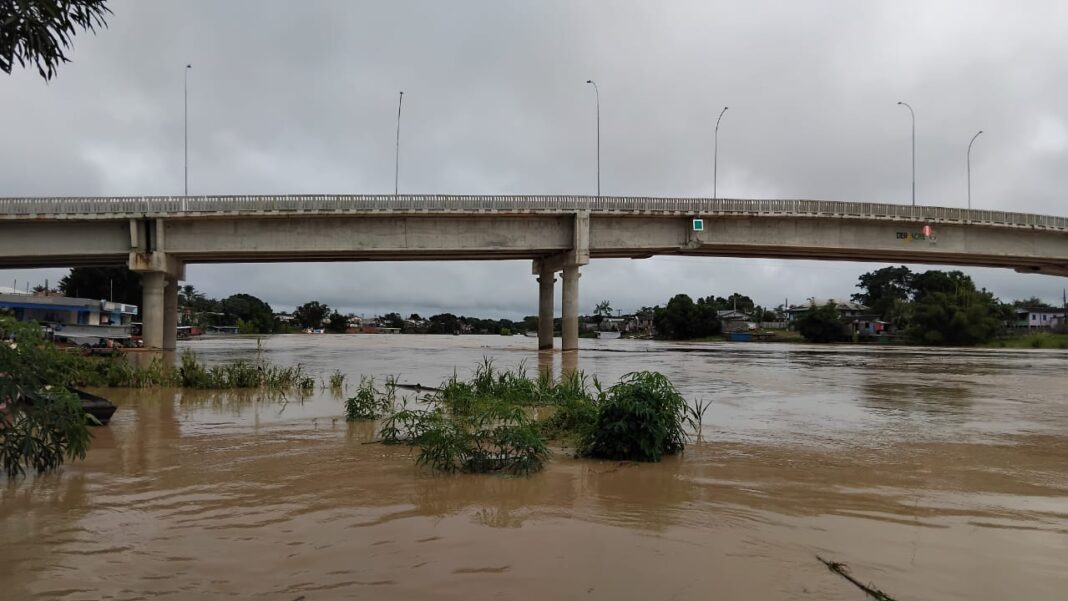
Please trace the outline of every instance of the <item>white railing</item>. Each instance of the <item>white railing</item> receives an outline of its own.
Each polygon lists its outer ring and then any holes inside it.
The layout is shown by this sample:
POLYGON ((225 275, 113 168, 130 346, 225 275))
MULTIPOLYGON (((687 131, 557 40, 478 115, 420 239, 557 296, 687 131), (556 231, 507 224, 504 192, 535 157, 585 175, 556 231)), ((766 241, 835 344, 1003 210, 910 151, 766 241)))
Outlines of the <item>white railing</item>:
POLYGON ((737 214, 813 216, 986 224, 1063 230, 1068 229, 1068 218, 1024 213, 940 207, 815 200, 776 200, 631 197, 549 196, 401 195, 286 195, 279 196, 105 197, 29 198, 0 198, 0 219, 15 219, 25 216, 37 218, 82 216, 127 217, 232 213, 333 213, 398 212, 403 213, 508 212, 564 213, 585 210, 595 213, 683 214, 702 215, 737 214))

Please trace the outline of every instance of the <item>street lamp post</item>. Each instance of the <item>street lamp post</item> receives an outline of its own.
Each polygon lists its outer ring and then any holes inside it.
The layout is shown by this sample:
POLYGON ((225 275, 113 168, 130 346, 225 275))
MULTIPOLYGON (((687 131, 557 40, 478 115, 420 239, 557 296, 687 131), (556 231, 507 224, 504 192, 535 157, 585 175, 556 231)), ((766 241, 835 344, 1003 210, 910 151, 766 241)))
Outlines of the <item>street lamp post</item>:
POLYGON ((912 117, 912 206, 915 206, 916 201, 915 196, 915 117, 914 110, 908 103, 900 101, 896 104, 902 105, 908 108, 912 117))
POLYGON ((718 199, 718 131, 721 119, 728 108, 725 106, 722 110, 717 120, 714 132, 714 199, 718 199))
POLYGON ((600 175, 600 130, 599 107, 599 90, 597 84, 591 79, 586 82, 588 84, 592 84, 595 90, 596 104, 596 140, 597 176, 597 196, 601 196, 600 175))
POLYGON ((398 195, 399 185, 399 153, 400 131, 400 124, 403 99, 403 91, 400 91, 399 95, 397 121, 396 134, 395 161, 395 196, 398 195))
POLYGON ((980 129, 973 137, 969 143, 967 153, 967 176, 968 208, 970 211, 971 207, 971 183, 970 156, 972 145, 978 136, 984 132, 980 129))
POLYGON ((188 73, 191 68, 191 64, 187 64, 184 71, 184 195, 188 197, 188 73))

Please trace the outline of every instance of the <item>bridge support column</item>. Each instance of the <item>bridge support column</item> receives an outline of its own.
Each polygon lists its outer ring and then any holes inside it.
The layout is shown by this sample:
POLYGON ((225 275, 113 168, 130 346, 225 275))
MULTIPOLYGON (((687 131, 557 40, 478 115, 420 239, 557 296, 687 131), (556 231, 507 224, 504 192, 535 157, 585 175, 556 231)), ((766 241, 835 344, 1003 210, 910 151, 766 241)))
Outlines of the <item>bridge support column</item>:
POLYGON ((142 340, 145 348, 158 349, 164 348, 165 316, 165 289, 167 284, 165 274, 161 272, 144 272, 142 276, 143 295, 142 312, 142 340))
POLYGON ((144 252, 135 250, 129 253, 129 266, 131 270, 141 274, 143 289, 142 320, 142 335, 144 347, 157 350, 172 350, 176 349, 177 329, 177 299, 178 281, 184 279, 184 263, 165 253, 157 251, 144 252))
POLYGON ((539 289, 538 334, 538 350, 553 350, 554 299, 555 272, 549 269, 542 268, 538 277, 539 289))
POLYGON ((167 277, 165 286, 163 292, 163 327, 162 350, 176 350, 178 316, 177 298, 178 284, 178 279, 167 277))
POLYGON ((562 351, 578 351, 578 325, 579 297, 578 282, 580 275, 578 265, 564 265, 563 272, 562 331, 562 351))

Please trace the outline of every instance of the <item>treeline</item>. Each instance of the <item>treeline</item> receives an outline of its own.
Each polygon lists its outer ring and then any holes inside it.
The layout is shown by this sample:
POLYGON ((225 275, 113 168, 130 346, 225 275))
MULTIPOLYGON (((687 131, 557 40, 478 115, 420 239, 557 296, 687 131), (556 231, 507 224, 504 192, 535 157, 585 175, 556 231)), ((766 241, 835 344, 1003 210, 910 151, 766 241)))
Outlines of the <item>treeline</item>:
MULTIPOLYGON (((932 270, 917 274, 904 266, 883 268, 860 276, 857 286, 862 292, 852 295, 852 300, 867 306, 873 316, 888 323, 897 336, 916 344, 966 346, 987 342, 1000 335, 1015 318, 1015 305, 1004 303, 985 289, 977 289, 971 277, 961 272, 932 270)), ((852 334, 851 320, 842 318, 833 306, 828 305, 808 312, 797 321, 797 328, 806 339, 815 342, 830 342, 849 340, 852 334)))
POLYGON ((749 316, 754 321, 775 321, 781 318, 777 313, 757 304, 748 296, 736 292, 727 297, 708 296, 694 300, 687 294, 678 294, 672 297, 664 307, 644 307, 635 315, 640 319, 651 320, 654 328, 656 337, 665 339, 686 340, 719 335, 723 331, 719 312, 736 310, 749 316))
POLYGON ((179 288, 178 296, 179 316, 179 325, 204 327, 215 326, 236 326, 241 334, 262 334, 291 332, 292 328, 278 321, 270 305, 257 297, 242 293, 232 295, 221 300, 207 297, 198 291, 191 285, 185 285, 179 288))

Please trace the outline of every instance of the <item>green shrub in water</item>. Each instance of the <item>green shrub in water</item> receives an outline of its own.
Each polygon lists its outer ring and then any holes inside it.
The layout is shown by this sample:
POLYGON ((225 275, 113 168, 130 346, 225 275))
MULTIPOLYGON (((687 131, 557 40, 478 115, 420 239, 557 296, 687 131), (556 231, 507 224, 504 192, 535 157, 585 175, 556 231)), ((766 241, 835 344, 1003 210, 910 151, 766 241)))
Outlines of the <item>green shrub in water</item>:
POLYGON ((374 420, 382 417, 394 410, 396 381, 393 377, 387 378, 384 392, 379 392, 375 386, 375 381, 373 377, 362 377, 355 395, 345 401, 346 421, 374 420))
POLYGON ((652 372, 636 372, 625 376, 598 399, 596 419, 590 432, 585 436, 582 446, 582 454, 594 457, 617 460, 658 461, 665 455, 677 453, 683 449, 685 440, 685 426, 689 421, 686 401, 663 374, 652 372))

